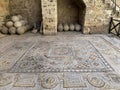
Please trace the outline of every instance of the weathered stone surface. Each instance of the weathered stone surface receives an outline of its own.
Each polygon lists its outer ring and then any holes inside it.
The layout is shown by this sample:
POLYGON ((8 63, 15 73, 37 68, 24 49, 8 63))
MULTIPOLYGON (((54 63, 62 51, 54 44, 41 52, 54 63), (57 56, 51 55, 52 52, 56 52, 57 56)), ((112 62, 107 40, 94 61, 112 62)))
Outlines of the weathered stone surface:
POLYGON ((43 26, 43 34, 47 35, 56 34, 57 32, 57 0, 50 0, 52 1, 48 0, 43 0, 41 1, 42 7, 42 12, 43 26))
POLYGON ((0 0, 0 25, 1 25, 3 20, 5 16, 9 14, 9 7, 8 9, 9 4, 9 0, 0 0))
MULTIPOLYGON (((55 16, 54 19, 55 21, 52 22, 59 23, 69 23, 67 24, 79 22, 83 26, 85 26, 83 33, 104 33, 104 30, 106 29, 105 33, 107 31, 108 25, 112 11, 113 8, 111 0, 104 0, 106 1, 98 0, 57 0, 59 1, 55 1, 56 5, 55 6, 57 11, 56 12, 55 11, 53 16, 55 16), (56 21, 55 19, 56 17, 56 21), (104 26, 105 28, 103 28, 104 26)), ((39 21, 40 21, 45 18, 45 15, 47 16, 45 12, 46 12, 42 7, 41 0, 1 0, 0 5, 0 22, 2 22, 4 17, 9 14, 9 11, 12 14, 21 14, 28 19, 31 25, 36 22, 39 21), (10 6, 11 7, 9 9, 8 6, 10 6), (43 11, 43 13, 44 15, 42 15, 42 11, 43 11), (9 4, 10 1, 10 5, 9 4), (41 10, 42 8, 43 10, 41 10)), ((44 33, 49 34, 57 33, 56 27, 58 26, 54 24, 54 28, 53 25, 53 23, 48 24, 49 23, 47 20, 43 20, 44 23, 46 23, 50 26, 48 27, 53 27, 51 28, 47 28, 50 30, 44 31, 44 33)), ((119 12, 119 8, 115 8, 117 9, 117 13, 119 12)), ((118 0, 117 1, 118 6, 120 1, 118 0)), ((49 2, 46 0, 44 0, 44 2, 49 2)), ((54 4, 53 2, 51 5, 54 4)), ((43 29, 45 26, 44 24, 43 29)), ((54 2, 54 0, 52 1, 54 2)))

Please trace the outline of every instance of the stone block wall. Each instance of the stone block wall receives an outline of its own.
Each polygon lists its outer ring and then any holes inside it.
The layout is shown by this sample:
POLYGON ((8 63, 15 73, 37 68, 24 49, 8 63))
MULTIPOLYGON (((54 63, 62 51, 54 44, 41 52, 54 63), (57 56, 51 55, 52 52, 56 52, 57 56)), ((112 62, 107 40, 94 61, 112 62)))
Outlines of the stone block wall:
POLYGON ((32 26, 33 24, 34 23, 38 21, 41 21, 42 20, 41 7, 41 0, 10 0, 10 14, 20 14, 27 19, 28 19, 29 22, 32 26))
MULTIPOLYGON (((108 28, 110 17, 111 16, 107 16, 109 15, 104 12, 108 9, 106 9, 106 4, 103 3, 102 0, 84 0, 84 1, 86 5, 86 12, 85 21, 85 25, 83 26, 85 26, 83 34, 84 33, 107 33, 108 32, 108 28)), ((111 10, 110 10, 111 12, 113 11, 111 10)))
POLYGON ((9 0, 0 0, 0 25, 1 25, 3 21, 7 14, 8 16, 9 13, 9 0))
POLYGON ((43 33, 44 35, 48 35, 57 34, 57 21, 58 23, 57 16, 57 0, 42 0, 41 4, 42 2, 42 12, 43 26, 43 33))
MULTIPOLYGON (((34 23, 43 19, 44 23, 47 22, 50 24, 48 25, 53 27, 50 29, 49 29, 48 33, 52 32, 56 33, 58 31, 53 31, 56 30, 57 26, 56 24, 59 23, 74 23, 82 21, 85 19, 85 22, 84 26, 85 26, 83 34, 84 33, 103 33, 107 32, 109 20, 110 20, 110 16, 109 16, 112 11, 113 10, 107 10, 106 8, 106 4, 102 2, 103 0, 0 0, 0 25, 3 20, 4 17, 10 13, 11 14, 21 14, 25 17, 26 17, 32 26, 34 23), (57 8, 56 11, 51 14, 54 16, 50 18, 54 18, 54 26, 47 21, 46 22, 45 17, 48 17, 45 12, 47 12, 43 10, 41 4, 44 5, 40 2, 42 1, 46 2, 51 1, 56 1, 56 2, 52 4, 56 4, 55 8, 57 8), (85 18, 83 18, 84 12, 82 12, 83 8, 84 7, 79 7, 83 4, 79 5, 76 5, 80 3, 75 3, 75 1, 77 2, 81 1, 85 3, 86 7, 86 9, 85 18), (54 13, 54 15, 52 14, 54 13)), ((118 5, 119 4, 119 0, 117 0, 118 5)), ((111 0, 104 0, 110 2, 109 1, 111 0)), ((49 6, 48 3, 47 5, 49 6)), ((51 4, 50 5, 51 7, 51 4)))
MULTIPOLYGON (((74 23, 78 22, 83 25, 84 23, 84 28, 83 33, 107 33, 108 31, 108 27, 110 18, 108 14, 104 13, 106 12, 106 4, 101 0, 70 0, 72 1, 68 0, 58 0, 58 22, 67 23, 74 23)), ((112 12, 112 10, 109 11, 112 12)))

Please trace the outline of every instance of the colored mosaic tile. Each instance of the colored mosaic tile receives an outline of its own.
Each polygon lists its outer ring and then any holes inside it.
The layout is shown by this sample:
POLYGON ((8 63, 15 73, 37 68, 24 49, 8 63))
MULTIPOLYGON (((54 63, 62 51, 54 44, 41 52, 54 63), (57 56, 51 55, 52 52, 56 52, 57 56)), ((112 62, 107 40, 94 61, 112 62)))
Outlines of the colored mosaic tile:
POLYGON ((26 75, 22 74, 16 74, 13 86, 16 87, 35 87, 35 82, 34 79, 35 81, 34 75, 28 75, 24 74, 26 75))
POLYGON ((85 81, 84 80, 82 75, 78 74, 72 74, 74 73, 70 74, 64 74, 63 81, 63 87, 66 88, 86 88, 87 86, 85 81))
POLYGON ((41 83, 41 85, 43 88, 50 89, 54 88, 59 84, 59 80, 56 74, 49 74, 45 73, 47 74, 40 74, 38 78, 39 83, 41 83))
POLYGON ((95 87, 100 88, 104 87, 105 86, 105 82, 102 80, 103 79, 97 76, 95 76, 91 74, 92 75, 88 75, 87 79, 90 84, 95 87))
POLYGON ((4 74, 0 74, 0 87, 3 86, 5 86, 12 83, 12 76, 10 75, 4 74))

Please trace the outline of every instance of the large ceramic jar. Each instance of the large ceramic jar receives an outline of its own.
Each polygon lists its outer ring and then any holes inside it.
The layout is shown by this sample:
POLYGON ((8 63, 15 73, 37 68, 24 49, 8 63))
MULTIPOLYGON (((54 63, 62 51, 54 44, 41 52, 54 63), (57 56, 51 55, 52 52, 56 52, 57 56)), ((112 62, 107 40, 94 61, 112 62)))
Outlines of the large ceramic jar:
POLYGON ((74 24, 70 24, 70 30, 73 31, 75 30, 75 28, 74 24))
POLYGON ((58 24, 58 31, 63 31, 63 27, 64 28, 62 24, 58 24))
POLYGON ((64 31, 68 31, 69 29, 69 25, 68 24, 64 24, 64 31))
POLYGON ((75 29, 76 31, 80 31, 81 29, 81 25, 79 24, 75 24, 75 29))

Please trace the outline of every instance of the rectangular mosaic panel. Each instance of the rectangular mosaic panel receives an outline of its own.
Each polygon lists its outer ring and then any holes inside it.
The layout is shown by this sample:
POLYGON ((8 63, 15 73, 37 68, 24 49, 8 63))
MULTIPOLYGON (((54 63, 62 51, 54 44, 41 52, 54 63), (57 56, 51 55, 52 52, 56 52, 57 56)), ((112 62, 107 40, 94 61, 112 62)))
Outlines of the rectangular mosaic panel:
POLYGON ((75 74, 77 73, 73 74, 64 74, 63 81, 63 87, 66 88, 86 88, 87 86, 81 74, 75 74))
POLYGON ((113 69, 112 68, 104 58, 94 46, 90 41, 85 40, 81 40, 79 41, 71 41, 49 42, 50 43, 43 41, 45 42, 41 42, 41 41, 38 43, 23 56, 11 69, 10 72, 24 72, 22 73, 29 72, 39 73, 48 72, 100 72, 113 71, 113 69), (40 44, 43 43, 45 44, 40 44))

